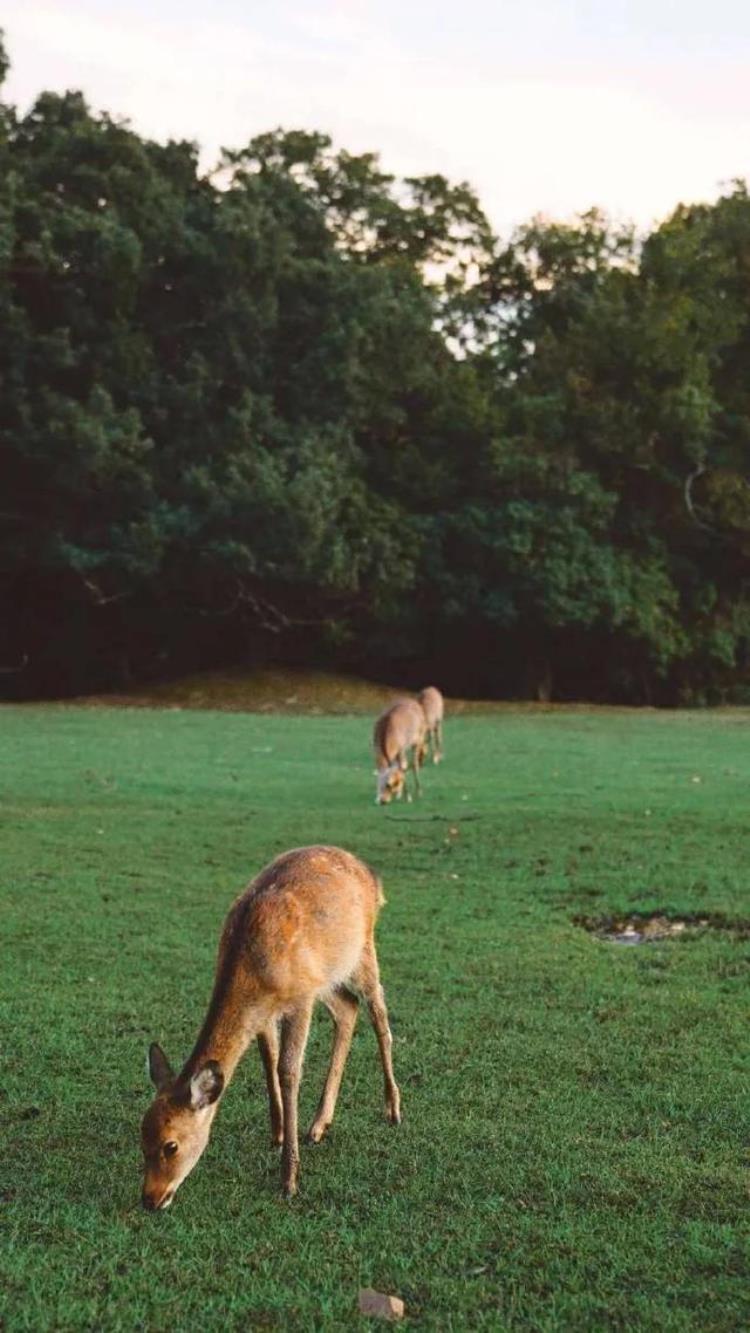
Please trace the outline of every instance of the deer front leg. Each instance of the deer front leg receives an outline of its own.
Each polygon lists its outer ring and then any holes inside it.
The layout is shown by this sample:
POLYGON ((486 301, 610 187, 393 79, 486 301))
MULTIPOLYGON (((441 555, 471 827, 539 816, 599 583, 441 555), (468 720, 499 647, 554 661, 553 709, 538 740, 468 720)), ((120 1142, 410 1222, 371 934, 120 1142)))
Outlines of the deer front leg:
POLYGON ((278 1070, 279 1054, 279 1045, 278 1028, 275 1022, 257 1036, 257 1043, 264 1068, 269 1104, 271 1127, 271 1140, 273 1145, 280 1146, 284 1140, 284 1125, 283 1108, 278 1070))
POLYGON ((419 775, 420 759, 420 747, 416 745, 412 748, 411 765, 414 778, 417 797, 422 795, 419 775))
POLYGON ((407 752, 404 750, 400 750, 397 761, 403 774, 403 781, 398 793, 398 799, 404 799, 408 802, 412 801, 408 788, 408 768, 409 764, 407 752))
POLYGON ((298 1099, 304 1053, 309 1032, 312 1009, 312 999, 307 999, 281 1021, 281 1049, 279 1061, 279 1075, 283 1108, 284 1135, 282 1153, 282 1186, 285 1197, 290 1198, 296 1193, 299 1170, 298 1114, 298 1099))
POLYGON ((323 1000, 333 1018, 335 1026, 334 1042, 328 1074, 317 1110, 307 1136, 309 1142, 318 1144, 332 1122, 345 1066, 356 1024, 359 1007, 357 997, 344 985, 323 1000))

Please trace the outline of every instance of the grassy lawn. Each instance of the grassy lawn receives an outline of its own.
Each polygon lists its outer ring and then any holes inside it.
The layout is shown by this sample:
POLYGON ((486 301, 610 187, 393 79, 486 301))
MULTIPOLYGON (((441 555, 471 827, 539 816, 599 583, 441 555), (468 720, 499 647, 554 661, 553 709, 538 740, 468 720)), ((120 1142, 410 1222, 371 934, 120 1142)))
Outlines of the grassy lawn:
MULTIPOLYGON (((427 773, 422 803, 376 809, 367 718, 265 716, 206 712, 24 707, 2 709, 2 1123, 0 1312, 6 1329, 355 1329, 360 1285, 401 1295, 411 1324, 419 1328, 731 1330, 750 1328, 747 1150, 750 1139, 750 938, 730 929, 630 949, 596 939, 571 923, 574 916, 649 908, 750 917, 750 717, 746 714, 504 713, 448 719, 446 764, 427 773), (139 1120, 151 1096, 143 1061, 148 1040, 159 1039, 175 1064, 187 1055, 205 1011, 220 926, 234 894, 278 851, 313 841, 341 843, 378 867, 389 899, 379 925, 379 948, 405 1116, 399 1131, 384 1124, 376 1040, 362 1015, 329 1140, 303 1151, 301 1193, 290 1206, 281 1199, 256 1048, 250 1051, 223 1103, 208 1152, 167 1213, 149 1216, 140 1209, 139 1120)), ((313 1026, 303 1086, 302 1120, 312 1117, 332 1037, 329 1017, 321 1007, 313 1026)))

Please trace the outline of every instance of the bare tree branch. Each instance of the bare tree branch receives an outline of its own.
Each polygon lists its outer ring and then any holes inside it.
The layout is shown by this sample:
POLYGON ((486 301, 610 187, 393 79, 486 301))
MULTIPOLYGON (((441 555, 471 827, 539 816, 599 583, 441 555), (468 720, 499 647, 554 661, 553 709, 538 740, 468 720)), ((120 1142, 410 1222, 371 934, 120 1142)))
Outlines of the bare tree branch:
POLYGON ((315 618, 303 618, 291 616, 266 598, 252 591, 238 580, 234 596, 228 605, 218 610, 210 610, 199 608, 199 614, 205 617, 223 617, 230 616, 242 606, 247 607, 262 627, 271 633, 278 634, 289 629, 299 627, 315 627, 332 623, 330 616, 315 618))
POLYGON ((707 464, 701 463, 690 473, 685 482, 684 487, 684 494, 685 504, 689 514, 694 523, 704 531, 714 532, 713 528, 699 517, 696 511, 692 495, 692 488, 697 479, 707 471, 707 464))
POLYGON ((105 595, 97 584, 92 580, 81 575, 82 582, 91 595, 93 601, 97 606, 101 606, 118 601, 131 595, 129 591, 123 591, 109 595, 105 595))

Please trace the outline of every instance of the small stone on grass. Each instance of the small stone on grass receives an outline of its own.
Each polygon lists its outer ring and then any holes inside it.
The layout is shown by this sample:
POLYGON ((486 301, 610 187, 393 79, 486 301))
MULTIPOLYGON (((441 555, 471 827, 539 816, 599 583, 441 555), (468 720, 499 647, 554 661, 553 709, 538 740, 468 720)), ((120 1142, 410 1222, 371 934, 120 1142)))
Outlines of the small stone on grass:
POLYGON ((359 1311, 362 1315, 378 1317, 393 1321, 401 1320, 404 1315, 404 1303, 399 1297, 382 1293, 370 1288, 360 1289, 359 1296, 359 1311))

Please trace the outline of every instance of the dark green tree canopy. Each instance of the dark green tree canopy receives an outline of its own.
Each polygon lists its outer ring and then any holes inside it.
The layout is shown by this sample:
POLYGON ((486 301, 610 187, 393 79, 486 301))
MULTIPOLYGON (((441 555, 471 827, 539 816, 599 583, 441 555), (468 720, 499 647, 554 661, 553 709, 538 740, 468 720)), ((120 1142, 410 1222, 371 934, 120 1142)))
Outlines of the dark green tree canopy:
MULTIPOLYGON (((422 681, 428 676, 455 690, 674 702, 743 696, 750 639, 750 197, 739 181, 713 205, 682 206, 648 237, 638 237, 593 210, 566 224, 533 220, 503 245, 495 238, 472 188, 433 175, 397 181, 372 154, 350 155, 319 133, 276 130, 257 137, 203 175, 194 143, 151 143, 74 93, 43 93, 25 117, 0 104, 0 608, 6 630, 0 685, 8 695, 87 690, 203 665, 285 656, 422 681)), ((0 44, 0 82, 9 64, 0 44)))

